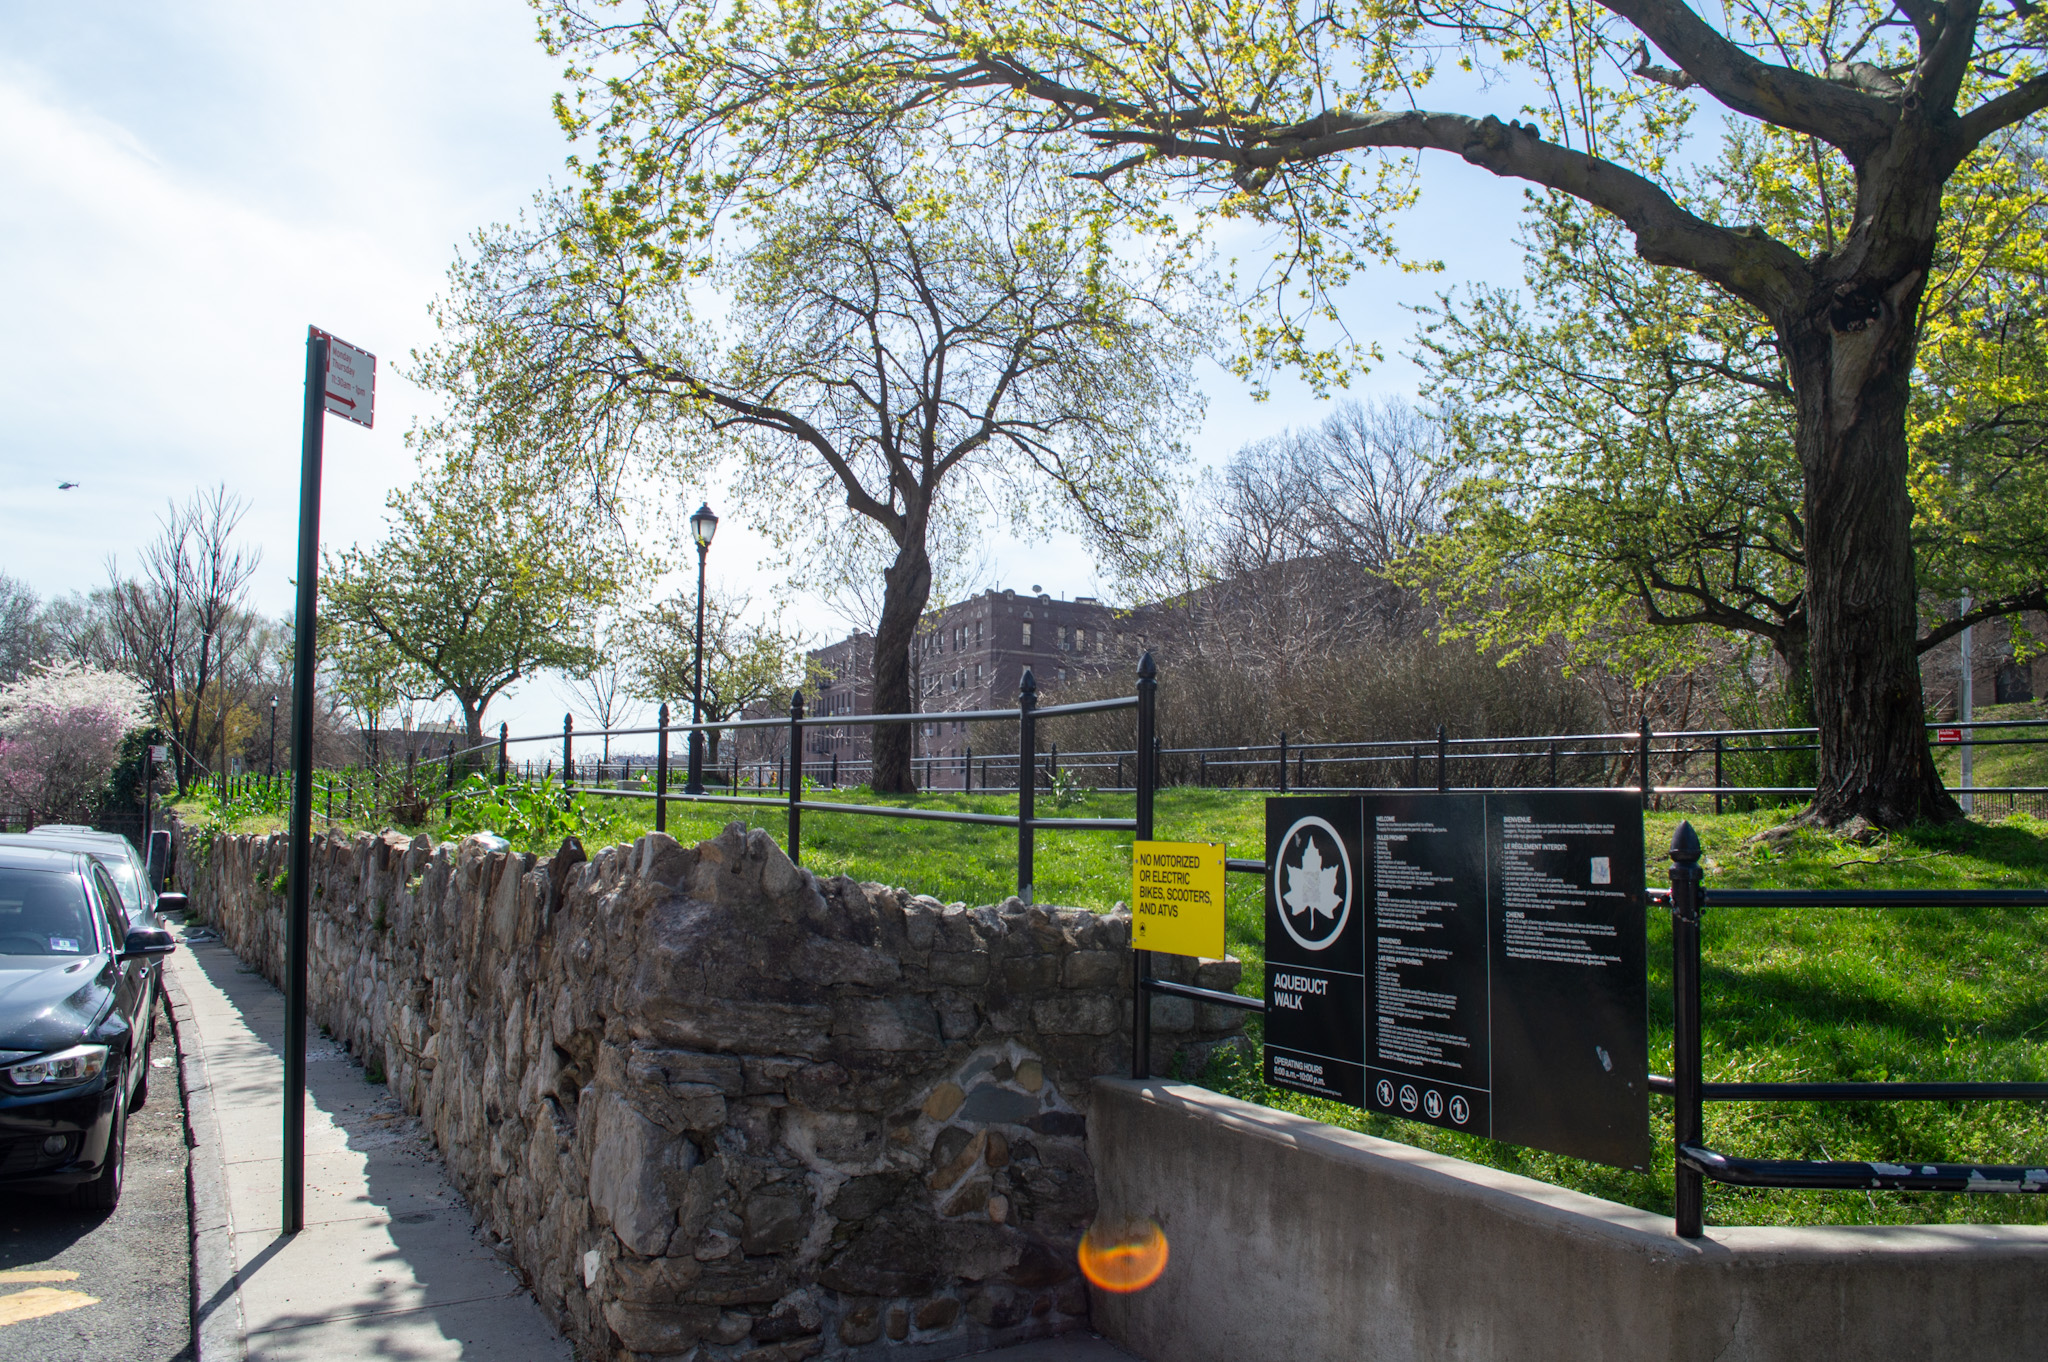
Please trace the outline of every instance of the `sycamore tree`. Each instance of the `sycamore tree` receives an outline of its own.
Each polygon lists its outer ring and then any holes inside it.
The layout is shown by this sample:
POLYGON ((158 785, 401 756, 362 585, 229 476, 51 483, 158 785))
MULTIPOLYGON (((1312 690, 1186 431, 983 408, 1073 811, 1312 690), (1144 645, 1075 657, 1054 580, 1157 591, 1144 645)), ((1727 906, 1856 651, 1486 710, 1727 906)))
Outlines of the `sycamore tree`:
MULTIPOLYGON (((585 194, 546 204, 538 230, 488 234, 441 312, 449 337, 422 370, 467 422, 539 480, 611 493, 634 467, 690 475, 722 463, 752 523, 781 545, 796 569, 862 524, 887 542, 873 662, 878 712, 911 713, 913 634, 932 597, 934 540, 965 525, 1000 520, 1029 535, 1071 527, 1111 561, 1129 561, 1153 535, 1190 408, 1184 362, 1200 344, 1175 251, 1133 257, 1115 248, 1098 193, 1008 150, 963 144, 926 125, 895 143, 850 138, 807 160, 806 169, 694 234, 661 233, 627 202, 585 194)), ((910 727, 889 724, 874 735, 876 788, 912 789, 910 727)))
POLYGON ((479 482, 458 472, 443 472, 391 493, 389 535, 376 547, 351 547, 323 564, 319 626, 328 641, 327 651, 352 686, 351 702, 372 716, 394 695, 425 700, 452 697, 461 710, 469 747, 481 745, 484 710, 493 698, 538 670, 583 670, 597 660, 592 632, 602 612, 630 587, 637 560, 605 530, 512 482, 479 482), (372 664, 395 667, 388 691, 359 674, 372 664))
POLYGON ((863 0, 831 7, 551 0, 544 29, 581 81, 560 107, 570 129, 590 134, 585 191, 650 241, 689 243, 737 199, 800 181, 835 142, 921 119, 1030 144, 1042 163, 1093 176, 1139 210, 1176 203, 1271 223, 1282 233, 1278 264, 1247 297, 1242 364, 1293 362, 1314 378, 1338 377, 1357 357, 1315 329, 1335 308, 1329 290, 1362 264, 1395 255, 1388 219, 1416 193, 1415 157, 1438 153, 1579 201, 1622 224, 1644 260, 1694 275, 1761 314, 1784 361, 1799 469, 1805 607, 1822 757, 1814 817, 1890 824, 1957 815, 1928 754, 1915 657, 1916 597, 1907 423, 1926 292, 1950 181, 1979 148, 2048 107, 2048 8, 2030 1, 1750 0, 1707 12, 1676 0, 1543 0, 1525 5, 1259 2, 1162 6, 1130 0, 863 0), (1815 250, 1759 221, 1717 220, 1689 202, 1662 129, 1689 108, 1708 109, 1734 126, 1776 131, 1823 172, 1800 195, 1826 194, 1830 236, 1815 250), (1459 111, 1430 108, 1430 80, 1451 63, 1501 76, 1459 111), (1539 93, 1532 110, 1508 105, 1517 84, 1539 93))

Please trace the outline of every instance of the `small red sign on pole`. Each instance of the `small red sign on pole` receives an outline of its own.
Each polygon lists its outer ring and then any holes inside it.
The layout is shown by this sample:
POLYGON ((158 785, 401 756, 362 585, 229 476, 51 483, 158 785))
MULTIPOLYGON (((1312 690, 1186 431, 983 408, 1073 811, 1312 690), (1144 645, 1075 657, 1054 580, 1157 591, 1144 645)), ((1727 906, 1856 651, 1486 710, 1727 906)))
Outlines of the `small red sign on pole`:
POLYGON ((1939 744, 1960 744, 1963 740, 1961 728, 1950 727, 1937 729, 1935 741, 1939 744))

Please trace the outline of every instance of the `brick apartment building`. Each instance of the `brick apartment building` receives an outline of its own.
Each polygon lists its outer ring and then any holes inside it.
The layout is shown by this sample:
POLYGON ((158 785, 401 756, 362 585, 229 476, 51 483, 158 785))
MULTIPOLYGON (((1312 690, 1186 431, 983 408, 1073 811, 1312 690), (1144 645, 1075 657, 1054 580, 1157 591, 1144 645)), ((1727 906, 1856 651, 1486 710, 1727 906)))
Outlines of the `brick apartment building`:
MULTIPOLYGON (((968 724, 944 717, 948 713, 1014 707, 1024 668, 1032 668, 1044 704, 1066 683, 1099 673, 1126 656, 1129 623, 1095 598, 1056 599, 1046 594, 993 589, 924 616, 918 631, 911 669, 917 708, 934 717, 917 726, 916 756, 964 759, 971 744, 968 724)), ((859 714, 871 711, 873 636, 858 633, 810 653, 816 679, 806 699, 812 714, 859 714)), ((865 725, 808 729, 806 760, 867 761, 870 735, 865 725)), ((941 769, 930 773, 933 785, 958 784, 941 769)))

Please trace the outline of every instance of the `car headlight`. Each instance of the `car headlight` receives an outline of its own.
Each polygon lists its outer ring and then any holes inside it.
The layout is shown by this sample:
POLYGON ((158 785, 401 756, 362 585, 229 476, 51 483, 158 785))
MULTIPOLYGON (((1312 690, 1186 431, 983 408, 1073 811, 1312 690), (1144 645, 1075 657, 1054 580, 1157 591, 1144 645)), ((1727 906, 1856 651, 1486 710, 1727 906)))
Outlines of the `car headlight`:
POLYGON ((0 1077, 13 1086, 21 1088, 62 1086, 87 1081, 98 1076, 104 1070, 109 1050, 105 1045, 85 1044, 27 1061, 0 1067, 0 1077))

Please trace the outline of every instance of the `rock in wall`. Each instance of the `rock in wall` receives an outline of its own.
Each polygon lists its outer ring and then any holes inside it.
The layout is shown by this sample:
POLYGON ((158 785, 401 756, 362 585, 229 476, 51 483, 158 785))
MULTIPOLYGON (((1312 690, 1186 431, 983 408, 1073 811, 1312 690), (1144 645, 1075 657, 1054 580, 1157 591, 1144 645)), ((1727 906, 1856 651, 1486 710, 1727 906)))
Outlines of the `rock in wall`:
MULTIPOLYGON (((481 1224, 500 1237, 539 1300, 589 1358, 777 1359, 951 1356, 1085 1324, 1089 1300, 1072 1252, 1096 1205, 1085 1140, 1092 1079, 1129 1072, 1131 960, 1126 916, 1007 903, 975 909, 798 869, 766 833, 737 825, 691 848, 658 833, 588 858, 573 839, 550 859, 500 851, 474 837, 453 848, 392 834, 315 841, 309 1014, 385 1080, 428 1128, 481 1224)), ((282 836, 179 847, 195 907, 242 957, 277 982, 283 970, 282 836)), ((1238 1034, 1241 1012, 1164 997, 1154 1000, 1154 1062, 1160 1072, 1238 1034)), ((1238 963, 1156 957, 1161 975, 1234 989, 1238 963)))

